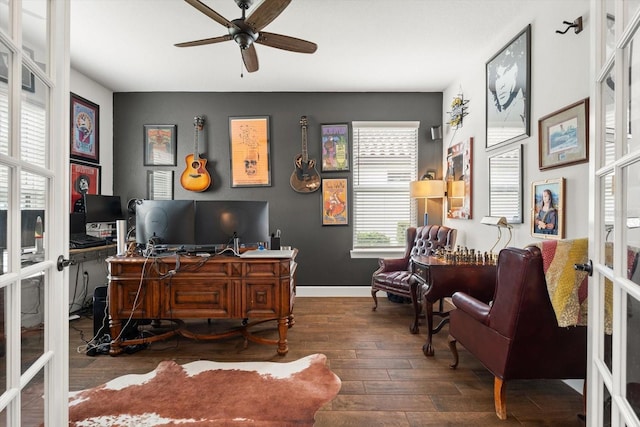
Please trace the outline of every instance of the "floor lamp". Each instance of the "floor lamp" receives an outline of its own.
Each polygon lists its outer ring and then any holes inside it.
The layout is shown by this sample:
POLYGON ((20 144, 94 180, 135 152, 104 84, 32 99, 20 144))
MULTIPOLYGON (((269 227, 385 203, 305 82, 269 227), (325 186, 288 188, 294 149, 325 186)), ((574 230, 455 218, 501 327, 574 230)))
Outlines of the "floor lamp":
POLYGON ((416 199, 425 198, 424 221, 424 226, 428 225, 428 198, 443 198, 445 194, 444 185, 444 181, 440 180, 420 180, 418 181, 412 181, 410 185, 410 197, 416 199))

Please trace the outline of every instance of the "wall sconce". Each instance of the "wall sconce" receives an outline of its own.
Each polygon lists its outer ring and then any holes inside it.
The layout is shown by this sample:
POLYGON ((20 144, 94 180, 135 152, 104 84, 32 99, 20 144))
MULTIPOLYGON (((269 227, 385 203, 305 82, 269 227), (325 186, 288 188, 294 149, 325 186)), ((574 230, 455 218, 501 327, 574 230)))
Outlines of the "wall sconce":
POLYGON ((431 126, 430 130, 431 132, 431 137, 433 141, 441 140, 443 135, 442 134, 442 128, 441 124, 436 126, 431 126))
POLYGON ((482 224, 494 226, 498 228, 498 238, 494 244, 489 251, 491 253, 496 246, 500 242, 502 235, 502 228, 505 228, 509 230, 509 238, 505 244, 503 248, 504 250, 510 242, 512 238, 512 227, 507 221, 505 217, 489 216, 484 216, 481 221, 482 224))
POLYGON ((429 198, 442 198, 445 194, 445 188, 444 181, 440 180, 430 180, 426 180, 412 181, 410 184, 410 197, 415 199, 424 198, 425 200, 424 221, 424 225, 428 225, 428 207, 427 203, 429 198))

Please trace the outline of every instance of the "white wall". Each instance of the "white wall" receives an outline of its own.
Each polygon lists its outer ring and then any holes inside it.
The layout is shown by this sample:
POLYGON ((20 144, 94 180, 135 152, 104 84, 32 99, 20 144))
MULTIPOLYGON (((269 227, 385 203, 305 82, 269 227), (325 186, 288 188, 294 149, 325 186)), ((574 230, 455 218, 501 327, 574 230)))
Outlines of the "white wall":
MULTIPOLYGON (((489 213, 488 176, 488 155, 523 143, 523 212, 524 224, 514 224, 512 246, 521 247, 540 240, 531 236, 531 182, 562 177, 566 178, 565 199, 565 238, 586 237, 588 232, 588 163, 542 171, 538 168, 538 119, 544 116, 589 96, 589 0, 570 0, 556 1, 540 0, 520 18, 516 17, 501 29, 497 29, 495 42, 487 43, 485 51, 473 53, 476 59, 469 69, 462 70, 457 81, 444 90, 443 115, 445 122, 449 120, 450 102, 461 90, 465 99, 470 99, 468 113, 461 128, 454 132, 448 125, 444 125, 443 162, 446 166, 447 147, 474 137, 472 165, 473 174, 472 220, 445 219, 445 225, 458 229, 458 243, 477 250, 488 251, 498 237, 495 227, 481 225, 480 220, 489 213), (529 23, 532 27, 531 60, 531 135, 525 139, 486 152, 486 104, 485 64, 529 23), (579 16, 583 17, 585 30, 578 34, 571 30, 562 36, 554 31, 566 28, 562 21, 572 21, 579 16)), ((503 233, 503 239, 497 248, 504 246, 509 233, 503 233)), ((460 55, 468 54, 462 46, 460 55)))
POLYGON ((73 69, 71 69, 70 78, 70 91, 98 105, 99 105, 99 157, 101 168, 101 194, 109 195, 113 195, 113 92, 73 69))
MULTIPOLYGON (((99 105, 99 157, 101 168, 101 194, 113 195, 113 92, 71 68, 70 79, 70 91, 98 105, 99 105)), ((101 255, 98 259, 89 260, 70 267, 69 276, 70 293, 69 298, 70 312, 76 311, 84 306, 87 302, 92 300, 93 292, 96 286, 107 285, 107 275, 106 264, 104 263, 105 255, 101 255)))

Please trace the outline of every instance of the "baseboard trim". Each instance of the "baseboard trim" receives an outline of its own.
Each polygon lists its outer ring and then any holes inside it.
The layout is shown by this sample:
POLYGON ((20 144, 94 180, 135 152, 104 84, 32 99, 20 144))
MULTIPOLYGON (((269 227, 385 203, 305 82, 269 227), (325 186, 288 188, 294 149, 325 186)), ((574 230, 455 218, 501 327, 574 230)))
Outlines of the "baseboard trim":
MULTIPOLYGON (((296 296, 299 297, 371 297, 371 288, 368 286, 298 286, 296 289, 296 296)), ((386 293, 380 290, 379 295, 381 297, 386 297, 386 293)))

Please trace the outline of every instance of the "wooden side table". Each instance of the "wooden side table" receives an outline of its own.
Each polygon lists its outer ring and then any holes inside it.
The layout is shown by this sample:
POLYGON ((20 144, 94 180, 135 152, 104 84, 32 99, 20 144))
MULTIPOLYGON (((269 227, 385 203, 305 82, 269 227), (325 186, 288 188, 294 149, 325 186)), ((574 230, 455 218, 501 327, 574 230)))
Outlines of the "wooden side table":
POLYGON ((496 264, 462 263, 448 260, 434 256, 413 256, 412 261, 412 272, 415 278, 410 285, 415 288, 423 302, 427 321, 427 339, 423 349, 425 356, 434 356, 434 351, 432 344, 432 335, 438 332, 448 321, 448 312, 444 312, 442 298, 451 297, 455 292, 462 291, 484 302, 489 302, 493 297, 495 289, 496 273, 496 264), (433 327, 433 314, 439 315, 442 319, 437 328, 433 327), (433 312, 433 303, 440 301, 439 311, 433 312))

